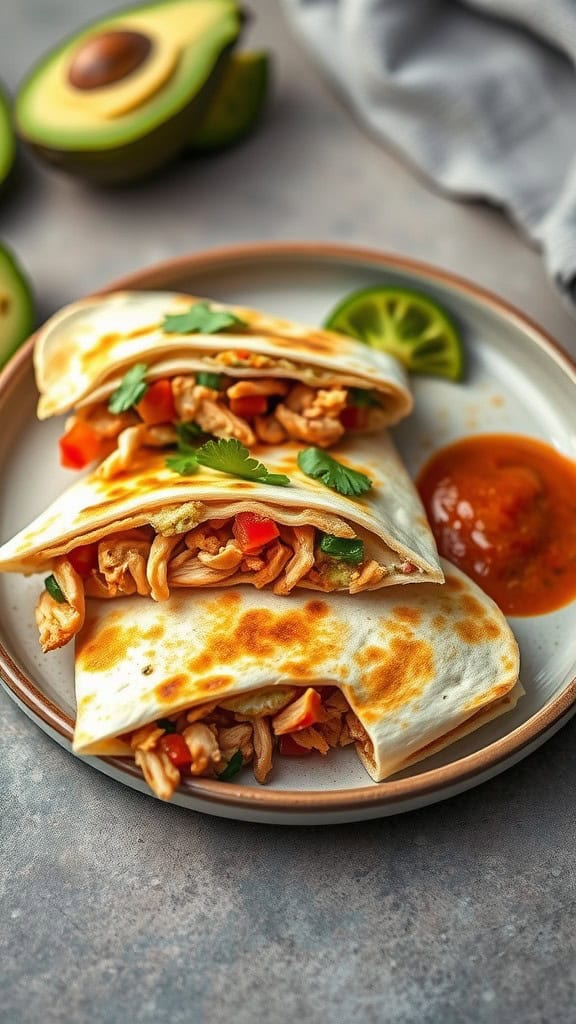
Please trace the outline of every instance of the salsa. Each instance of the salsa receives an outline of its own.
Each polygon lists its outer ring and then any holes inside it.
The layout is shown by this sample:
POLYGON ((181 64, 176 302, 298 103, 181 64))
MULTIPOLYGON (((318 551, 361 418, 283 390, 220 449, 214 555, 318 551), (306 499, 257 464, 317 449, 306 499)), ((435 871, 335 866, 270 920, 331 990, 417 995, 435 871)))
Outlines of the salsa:
POLYGON ((438 451, 421 470, 417 483, 440 553, 459 567, 480 585, 507 615, 525 616, 548 613, 568 603, 576 597, 576 464, 544 443, 528 437, 493 434, 465 438, 438 451))

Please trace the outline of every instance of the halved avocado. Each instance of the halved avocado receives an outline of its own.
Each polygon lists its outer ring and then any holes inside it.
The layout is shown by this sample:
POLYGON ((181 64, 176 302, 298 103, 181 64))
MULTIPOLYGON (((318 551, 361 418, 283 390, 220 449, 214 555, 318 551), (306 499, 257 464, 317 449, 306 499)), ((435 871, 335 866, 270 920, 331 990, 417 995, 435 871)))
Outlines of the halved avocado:
POLYGON ((48 54, 23 83, 17 95, 15 112, 17 132, 43 158, 66 171, 103 183, 128 182, 151 174, 182 150, 201 119, 224 70, 227 56, 240 33, 244 16, 236 0, 166 0, 156 3, 132 7, 93 24, 67 40, 59 49, 48 54))
POLYGON ((223 75, 200 124, 193 130, 187 151, 191 153, 209 153, 227 148, 241 141, 253 131, 262 115, 269 91, 270 73, 270 59, 266 52, 236 52, 231 54, 223 75))
POLYGON ((7 178, 11 170, 13 164, 15 153, 15 138, 12 123, 10 104, 8 99, 4 92, 0 88, 0 188, 7 178))
POLYGON ((34 304, 29 284, 25 275, 14 256, 4 247, 0 245, 0 367, 4 365, 19 346, 31 334, 34 324, 34 304))

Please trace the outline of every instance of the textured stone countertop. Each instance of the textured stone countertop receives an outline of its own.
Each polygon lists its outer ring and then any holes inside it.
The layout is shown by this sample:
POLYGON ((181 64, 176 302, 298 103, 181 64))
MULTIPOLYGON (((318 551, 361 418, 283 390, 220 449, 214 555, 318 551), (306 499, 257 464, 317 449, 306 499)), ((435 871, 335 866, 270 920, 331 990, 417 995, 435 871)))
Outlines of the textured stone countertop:
MULTIPOLYGON (((10 1024, 71 1021, 171 1024, 377 1022, 432 1024, 575 1021, 576 722, 570 723, 534 755, 500 777, 446 803, 404 816, 354 826, 295 829, 240 824, 187 812, 132 792, 72 758, 31 723, 2 692, 3 744, 0 795, 1 868, 0 1019, 10 1024)), ((411 171, 362 133, 294 41, 273 0, 249 0, 256 17, 249 38, 274 49, 277 59, 275 98, 261 131, 243 146, 204 165, 180 164, 153 182, 117 192, 94 191, 25 159, 17 186, 0 210, 0 237, 13 244, 36 284, 41 316, 119 274, 180 253, 254 239, 330 239, 374 246, 434 262, 478 282, 518 305, 576 353, 574 325, 547 281, 539 257, 496 211, 480 205, 454 203, 428 189, 411 171)), ((0 20, 0 74, 10 89, 45 48, 111 5, 104 0, 7 0, 0 20)))

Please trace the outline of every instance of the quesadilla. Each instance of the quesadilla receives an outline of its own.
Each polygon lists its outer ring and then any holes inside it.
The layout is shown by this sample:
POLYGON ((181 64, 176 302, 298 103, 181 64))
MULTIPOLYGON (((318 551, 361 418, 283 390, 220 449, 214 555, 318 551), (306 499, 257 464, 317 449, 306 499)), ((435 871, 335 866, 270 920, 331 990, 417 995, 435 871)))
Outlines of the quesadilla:
POLYGON ((270 592, 257 593, 249 588, 198 594, 193 601, 179 593, 160 605, 128 598, 113 605, 90 601, 85 626, 76 640, 75 668, 77 707, 74 747, 75 753, 134 757, 155 795, 168 800, 184 778, 196 776, 229 778, 235 769, 250 763, 259 782, 268 781, 276 753, 321 753, 353 743, 369 775, 378 782, 425 758, 515 706, 523 690, 518 681, 519 655, 515 639, 499 608, 466 575, 445 562, 446 583, 440 588, 428 585, 359 596, 354 602, 338 594, 327 600, 298 592, 286 603, 270 592))
POLYGON ((44 651, 63 646, 83 627, 85 597, 114 598, 134 593, 160 601, 168 599, 171 590, 250 584, 259 590, 269 586, 278 595, 289 595, 295 587, 324 592, 345 591, 352 594, 394 585, 444 581, 435 543, 418 495, 388 435, 362 435, 354 443, 342 444, 331 454, 290 444, 265 450, 266 467, 233 440, 212 441, 180 457, 141 451, 134 456, 131 470, 108 478, 105 463, 64 492, 32 523, 0 548, 0 572, 49 573, 35 614, 44 651), (312 452, 313 465, 309 467, 302 457, 312 452))
POLYGON ((170 432, 175 440, 175 424, 194 422, 203 432, 218 437, 233 437, 250 447, 256 443, 276 445, 291 439, 327 449, 351 432, 374 432, 399 421, 411 411, 413 402, 404 369, 393 357, 340 334, 295 323, 252 310, 169 292, 121 292, 80 301, 60 311, 40 329, 33 354, 39 394, 38 413, 39 419, 74 410, 59 444, 63 465, 79 469, 109 453, 126 435, 146 446, 163 445, 170 432))

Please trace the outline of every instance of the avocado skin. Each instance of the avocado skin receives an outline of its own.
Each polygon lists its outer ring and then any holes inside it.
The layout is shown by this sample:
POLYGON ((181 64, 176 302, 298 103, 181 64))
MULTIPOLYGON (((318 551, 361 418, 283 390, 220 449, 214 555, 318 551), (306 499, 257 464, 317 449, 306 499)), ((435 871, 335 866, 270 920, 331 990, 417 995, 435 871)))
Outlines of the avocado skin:
POLYGON ((7 96, 3 89, 0 86, 0 188, 1 190, 8 180, 13 167, 15 156, 15 136, 12 124, 11 106, 7 96))
POLYGON ((20 346, 28 337, 34 328, 35 318, 34 300, 30 282, 14 254, 0 243, 0 282, 4 289, 9 285, 11 301, 18 303, 19 317, 17 328, 8 341, 4 339, 0 345, 0 368, 4 366, 20 346))
POLYGON ((46 162, 69 174, 99 185, 128 184, 149 177, 173 160, 183 149, 198 119, 203 116, 228 62, 229 56, 234 44, 230 44, 219 55, 209 78, 201 89, 176 115, 155 128, 149 133, 123 146, 104 150, 66 150, 41 145, 27 138, 23 127, 19 125, 19 136, 36 155, 46 162))
POLYGON ((251 134, 262 117, 270 89, 271 63, 268 53, 256 52, 233 53, 203 118, 191 133, 186 150, 187 155, 206 155, 226 149, 240 142, 251 134))

